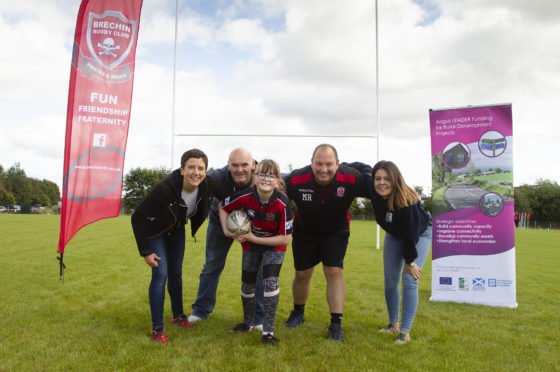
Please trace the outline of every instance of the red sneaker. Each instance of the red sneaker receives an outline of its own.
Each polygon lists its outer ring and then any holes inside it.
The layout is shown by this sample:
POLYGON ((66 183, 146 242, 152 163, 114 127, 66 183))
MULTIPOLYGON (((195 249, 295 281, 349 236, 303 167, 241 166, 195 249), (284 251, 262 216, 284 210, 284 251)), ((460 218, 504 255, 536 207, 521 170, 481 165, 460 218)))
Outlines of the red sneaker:
POLYGON ((171 323, 183 328, 194 328, 193 324, 188 321, 186 315, 183 314, 177 318, 171 318, 171 323))
POLYGON ((157 343, 166 344, 170 343, 169 342, 169 340, 165 334, 166 333, 162 330, 160 331, 156 330, 152 330, 151 333, 151 340, 157 343))

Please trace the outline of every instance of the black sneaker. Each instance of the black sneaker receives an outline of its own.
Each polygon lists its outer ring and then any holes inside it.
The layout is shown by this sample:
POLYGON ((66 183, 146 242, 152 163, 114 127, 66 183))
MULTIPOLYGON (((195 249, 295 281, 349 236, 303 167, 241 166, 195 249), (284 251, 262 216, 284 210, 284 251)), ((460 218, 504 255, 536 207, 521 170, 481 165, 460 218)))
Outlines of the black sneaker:
POLYGON ((252 326, 248 326, 248 325, 244 323, 240 323, 230 330, 229 329, 229 333, 234 333, 249 332, 253 330, 255 328, 252 326))
POLYGON ((296 327, 305 322, 305 317, 303 313, 299 314, 292 310, 290 315, 288 319, 285 323, 286 326, 291 327, 296 327))
POLYGON ((276 346, 276 345, 279 341, 279 340, 269 333, 270 334, 262 335, 262 342, 264 345, 271 346, 276 346))
POLYGON ((343 331, 340 325, 336 324, 331 324, 328 329, 328 339, 338 342, 343 342, 343 331))

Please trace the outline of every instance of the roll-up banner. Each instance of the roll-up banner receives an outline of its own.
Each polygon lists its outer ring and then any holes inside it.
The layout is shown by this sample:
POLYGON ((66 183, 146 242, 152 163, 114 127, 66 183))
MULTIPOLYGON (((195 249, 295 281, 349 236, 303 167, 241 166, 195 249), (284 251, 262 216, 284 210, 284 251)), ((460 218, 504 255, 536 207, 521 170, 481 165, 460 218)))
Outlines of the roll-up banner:
POLYGON ((432 205, 433 227, 432 262, 432 292, 430 300, 460 302, 517 308, 516 297, 513 181, 513 144, 511 103, 496 105, 430 110, 430 122, 432 157, 432 205))
POLYGON ((122 191, 123 169, 131 106, 135 55, 142 1, 138 0, 82 0, 78 15, 72 55, 65 142, 60 234, 58 252, 62 254, 66 245, 79 229, 88 224, 101 219, 118 216, 122 191))

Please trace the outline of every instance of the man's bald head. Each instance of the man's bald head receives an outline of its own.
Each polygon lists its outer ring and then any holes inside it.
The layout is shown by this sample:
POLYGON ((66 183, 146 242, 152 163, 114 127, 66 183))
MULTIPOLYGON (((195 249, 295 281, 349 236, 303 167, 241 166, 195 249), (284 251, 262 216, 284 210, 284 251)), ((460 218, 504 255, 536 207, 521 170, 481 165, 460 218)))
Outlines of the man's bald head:
POLYGON ((239 147, 232 150, 229 155, 229 159, 228 162, 231 162, 233 158, 234 159, 240 159, 238 158, 248 159, 252 160, 252 155, 248 149, 241 147, 239 147))
POLYGON ((255 167, 255 163, 250 152, 244 148, 236 148, 230 152, 228 163, 228 168, 236 185, 240 186, 244 186, 249 184, 251 180, 252 174, 255 167))

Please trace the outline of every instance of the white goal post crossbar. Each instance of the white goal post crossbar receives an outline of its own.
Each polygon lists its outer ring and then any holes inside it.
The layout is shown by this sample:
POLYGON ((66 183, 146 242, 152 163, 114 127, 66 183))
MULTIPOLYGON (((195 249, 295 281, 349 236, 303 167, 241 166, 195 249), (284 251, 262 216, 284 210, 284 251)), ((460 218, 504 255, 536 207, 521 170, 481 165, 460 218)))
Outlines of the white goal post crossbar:
MULTIPOLYGON (((178 37, 178 22, 179 0, 176 0, 175 17, 174 47, 173 70, 173 86, 171 132, 171 163, 173 167, 173 158, 175 137, 182 137, 186 136, 197 137, 263 137, 306 138, 372 138, 376 139, 377 162, 380 158, 379 141, 380 134, 379 130, 380 126, 380 111, 379 106, 380 102, 379 71, 379 50, 378 46, 379 42, 378 33, 379 35, 378 18, 378 0, 375 0, 375 51, 376 97, 376 135, 364 135, 360 136, 350 135, 313 135, 315 134, 301 135, 263 134, 210 134, 194 133, 190 134, 186 133, 175 134, 175 116, 176 94, 177 47, 178 37)), ((377 224, 376 233, 376 249, 380 249, 380 228, 377 224)))

